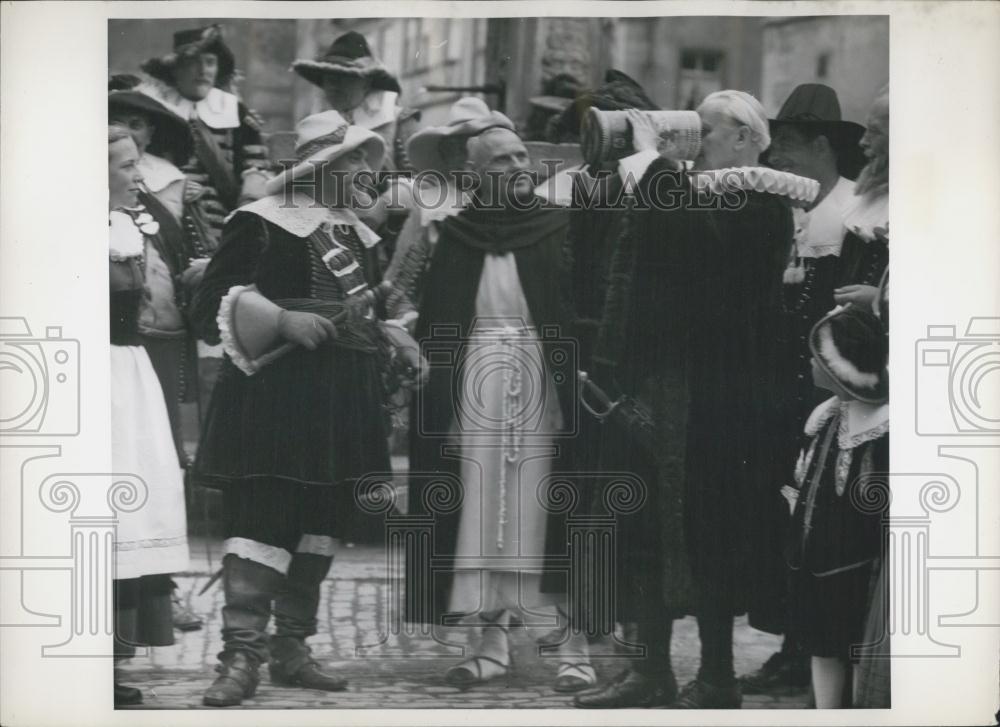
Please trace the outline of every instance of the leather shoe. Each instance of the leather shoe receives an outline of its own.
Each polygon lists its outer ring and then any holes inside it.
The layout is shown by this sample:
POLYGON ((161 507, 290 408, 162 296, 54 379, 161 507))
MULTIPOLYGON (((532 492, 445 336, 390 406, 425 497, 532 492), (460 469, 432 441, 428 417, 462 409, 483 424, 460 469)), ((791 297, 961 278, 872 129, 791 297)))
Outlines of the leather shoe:
POLYGON ((672 671, 660 677, 647 676, 630 669, 618 675, 615 680, 604 688, 578 695, 574 700, 574 705, 579 708, 601 709, 622 708, 649 708, 669 705, 676 697, 677 693, 676 681, 672 671))
POLYGON ((811 682, 810 666, 808 657, 796 654, 790 654, 780 651, 771 655, 763 665, 757 671, 740 678, 741 691, 745 694, 762 694, 786 690, 807 688, 811 682))
POLYGON ((675 702, 669 706, 673 709, 740 709, 742 704, 742 697, 739 684, 735 681, 732 685, 723 687, 713 685, 696 678, 682 689, 675 702))
POLYGON ((234 706, 241 704, 242 700, 253 696, 259 683, 258 664, 256 657, 243 649, 231 654, 224 654, 216 670, 220 675, 206 691, 203 697, 203 705, 219 707, 234 706))
POLYGON ((346 679, 329 674, 322 671, 318 662, 309 659, 293 673, 289 674, 282 665, 272 661, 269 665, 269 671, 272 684, 283 686, 293 686, 332 692, 347 690, 348 683, 346 679))
POLYGON ((142 704, 143 700, 141 690, 137 688, 114 683, 114 706, 126 706, 142 704))

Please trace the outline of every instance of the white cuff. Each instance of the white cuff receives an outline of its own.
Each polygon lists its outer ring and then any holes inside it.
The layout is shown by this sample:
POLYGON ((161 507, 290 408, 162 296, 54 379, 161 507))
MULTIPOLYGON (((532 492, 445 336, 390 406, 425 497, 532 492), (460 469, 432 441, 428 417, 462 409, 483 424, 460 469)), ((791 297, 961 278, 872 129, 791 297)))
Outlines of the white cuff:
POLYGON ((233 554, 237 556, 269 567, 286 576, 292 556, 289 552, 281 548, 245 538, 233 537, 225 540, 223 544, 223 554, 233 554))
POLYGON ((618 170, 624 184, 626 193, 633 193, 637 184, 641 180, 649 166, 659 157, 658 151, 650 150, 646 150, 630 155, 619 160, 618 170))
POLYGON ((334 543, 333 538, 326 536, 310 534, 304 534, 301 537, 295 552, 299 553, 313 554, 330 557, 334 557, 334 543))

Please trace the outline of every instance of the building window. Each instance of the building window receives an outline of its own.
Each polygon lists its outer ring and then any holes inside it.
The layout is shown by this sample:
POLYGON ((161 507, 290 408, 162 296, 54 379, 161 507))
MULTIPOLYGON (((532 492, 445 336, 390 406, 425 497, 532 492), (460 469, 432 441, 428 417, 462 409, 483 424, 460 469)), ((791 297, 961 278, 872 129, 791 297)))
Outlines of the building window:
POLYGON ((430 65, 428 36, 424 28, 423 18, 406 18, 404 22, 404 69, 401 75, 406 76, 413 75, 424 70, 430 65))
POLYGON ((817 57, 816 72, 816 77, 819 79, 823 79, 827 78, 829 70, 830 53, 822 53, 817 57))
POLYGON ((707 95, 723 88, 724 55, 721 51, 697 49, 683 49, 680 55, 680 72, 677 102, 678 107, 684 109, 695 109, 707 95))

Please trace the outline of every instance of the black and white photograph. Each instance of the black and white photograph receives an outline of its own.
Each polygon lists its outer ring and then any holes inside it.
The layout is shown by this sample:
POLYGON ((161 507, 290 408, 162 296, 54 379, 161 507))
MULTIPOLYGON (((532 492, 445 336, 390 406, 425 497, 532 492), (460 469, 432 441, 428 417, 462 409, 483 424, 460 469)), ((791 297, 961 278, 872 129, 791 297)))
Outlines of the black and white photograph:
MULTIPOLYGON (((549 9, 526 3, 412 3, 291 3, 156 3, 103 8, 106 40, 83 62, 92 107, 58 109, 58 93, 36 89, 36 114, 58 114, 96 160, 107 120, 107 176, 88 178, 54 158, 34 184, 54 214, 76 186, 108 199, 79 219, 89 300, 74 303, 94 331, 5 302, 0 338, 4 480, 20 522, 4 539, 2 636, 32 634, 31 654, 87 658, 110 716, 146 721, 274 710, 352 714, 514 714, 546 709, 568 723, 603 716, 617 724, 657 710, 709 710, 713 724, 751 710, 791 710, 805 724, 821 709, 889 725, 908 704, 914 659, 968 660, 946 626, 986 628, 984 682, 968 687, 986 725, 996 709, 996 525, 987 471, 997 463, 1000 309, 913 315, 908 299, 949 296, 904 234, 898 296, 889 304, 890 231, 915 229, 903 216, 946 183, 892 175, 907 198, 890 197, 890 147, 947 176, 942 156, 963 125, 962 98, 934 99, 954 106, 954 123, 914 147, 912 80, 893 46, 916 22, 873 4, 774 4, 680 5, 576 2, 549 9), (890 446, 889 380, 904 366, 891 411, 906 444, 890 446), (907 104, 890 127, 891 86, 906 74, 907 104), (60 523, 65 534, 42 544, 31 518, 60 523), (98 429, 100 460, 70 462, 98 429), (63 589, 63 611, 31 594, 63 589), (933 386, 942 394, 930 417, 921 391, 933 386), (944 463, 910 463, 911 448, 944 463), (941 550, 945 530, 966 545, 941 550), (909 338, 890 337, 890 312, 909 338), (60 626, 63 642, 35 627, 60 626)), ((6 201, 3 257, 8 274, 33 233, 6 201)), ((997 255, 973 258, 954 235, 949 249, 980 282, 997 255)), ((10 124, 3 153, 28 170, 32 151, 17 146, 10 124)), ((959 178, 981 206, 1000 183, 959 178)), ((37 243, 56 270, 68 240, 37 243)), ((980 212, 972 238, 992 235, 980 212)))

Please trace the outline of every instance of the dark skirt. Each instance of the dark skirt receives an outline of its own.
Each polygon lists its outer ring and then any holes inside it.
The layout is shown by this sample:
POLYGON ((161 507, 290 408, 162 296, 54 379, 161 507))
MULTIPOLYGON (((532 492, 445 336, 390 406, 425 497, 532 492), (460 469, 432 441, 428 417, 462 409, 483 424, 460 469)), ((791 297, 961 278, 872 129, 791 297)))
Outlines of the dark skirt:
POLYGON ((341 484, 371 473, 390 473, 387 439, 387 421, 382 402, 382 384, 375 355, 338 347, 328 346, 313 352, 298 348, 249 377, 226 358, 210 404, 195 465, 196 480, 205 486, 222 488, 251 480, 282 480, 298 484, 325 485, 341 484))
POLYGON ((850 656, 851 646, 864 642, 864 623, 868 608, 872 568, 869 562, 855 568, 820 577, 800 570, 792 573, 790 599, 792 624, 790 628, 798 638, 806 655, 820 657, 834 657, 854 661, 850 656))
POLYGON ((128 658, 134 656, 137 646, 169 646, 174 644, 171 601, 173 585, 170 574, 158 574, 129 579, 118 579, 114 581, 113 593, 115 621, 115 657, 128 658))

